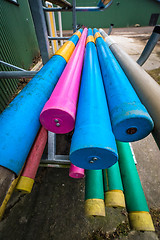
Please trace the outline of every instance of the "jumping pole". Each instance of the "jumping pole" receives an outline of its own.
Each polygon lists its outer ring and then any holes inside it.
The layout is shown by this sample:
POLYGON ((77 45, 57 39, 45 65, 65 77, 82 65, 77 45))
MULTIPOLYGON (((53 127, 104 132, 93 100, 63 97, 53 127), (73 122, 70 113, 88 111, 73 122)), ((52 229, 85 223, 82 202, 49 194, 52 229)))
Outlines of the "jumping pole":
POLYGON ((0 116, 0 129, 1 127, 0 136, 0 165, 12 171, 17 175, 18 175, 24 164, 38 131, 40 127, 39 115, 45 103, 48 99, 52 92, 59 78, 79 39, 77 35, 74 36, 63 46, 56 53, 43 67, 35 76, 8 106, 2 113, 0 116))
POLYGON ((86 170, 85 185, 85 214, 88 216, 105 216, 105 211, 104 198, 103 181, 102 170, 86 170))
POLYGON ((152 118, 154 122, 154 128, 152 132, 154 138, 160 150, 160 96, 160 87, 158 83, 140 66, 126 53, 120 48, 118 44, 113 41, 101 28, 99 31, 105 39, 105 40, 109 47, 121 66, 128 78, 140 99, 143 104, 144 104, 152 118))
POLYGON ((19 180, 16 186, 16 189, 25 193, 29 193, 31 192, 33 187, 34 181, 39 165, 47 140, 48 136, 48 134, 47 130, 42 127, 41 127, 39 132, 32 147, 28 157, 26 161, 25 165, 19 180))
POLYGON ((124 196, 122 182, 119 167, 118 162, 111 167, 107 169, 103 170, 104 185, 105 205, 105 206, 110 207, 125 207, 125 201, 124 196))
POLYGON ((140 180, 134 161, 132 153, 130 148, 129 143, 124 143, 117 141, 117 145, 119 156, 119 164, 124 190, 126 204, 127 210, 129 214, 129 220, 131 228, 136 230, 149 231, 155 231, 151 216, 149 212, 148 206, 146 200, 140 180))
POLYGON ((112 126, 114 135, 117 140, 124 142, 130 142, 139 140, 145 137, 152 131, 154 124, 146 109, 142 104, 133 88, 122 69, 118 62, 98 31, 97 28, 93 30, 95 38, 97 50, 101 68, 107 98, 108 102, 112 126))
POLYGON ((80 84, 81 74, 82 69, 85 46, 87 31, 87 29, 85 28, 79 41, 71 57, 60 78, 51 96, 45 105, 40 115, 40 119, 41 123, 47 130, 58 134, 62 134, 67 133, 73 130, 75 123, 76 110, 80 84))
POLYGON ((88 169, 100 169, 107 168, 113 165, 117 160, 117 152, 114 135, 113 136, 110 120, 106 98, 99 64, 93 36, 91 29, 88 29, 88 35, 86 43, 86 50, 82 75, 81 85, 79 97, 75 128, 71 143, 70 154, 70 161, 75 165, 81 168, 88 169))
POLYGON ((36 136, 40 126, 39 115, 46 101, 50 95, 74 49, 80 37, 74 35, 57 52, 43 67, 36 75, 9 105, 3 112, 0 116, 0 124, 1 128, 0 135, 0 170, 1 180, 0 187, 1 191, 0 200, 0 217, 2 217, 7 203, 10 198, 13 191, 19 179, 20 172, 28 155, 28 154, 36 136))

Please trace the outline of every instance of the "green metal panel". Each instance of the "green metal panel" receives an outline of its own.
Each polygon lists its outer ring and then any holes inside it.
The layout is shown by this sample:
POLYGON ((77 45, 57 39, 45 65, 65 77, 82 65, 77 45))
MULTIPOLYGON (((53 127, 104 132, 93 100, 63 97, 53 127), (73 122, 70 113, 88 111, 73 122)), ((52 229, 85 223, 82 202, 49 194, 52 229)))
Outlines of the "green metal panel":
MULTIPOLYGON (((0 0, 0 59, 4 61, 12 64, 22 68, 28 69, 32 63, 32 61, 37 54, 38 56, 39 50, 38 45, 33 24, 28 2, 27 0, 18 0, 19 6, 16 5, 6 0, 0 0)), ((5 108, 18 86, 18 79, 0 79, 0 112, 5 108)), ((5 66, 4 66, 0 64, 0 71, 14 70, 10 68, 5 66)))
MULTIPOLYGON (((142 26, 148 26, 152 14, 158 13, 159 15, 160 11, 160 3, 155 0, 118 0, 120 1, 113 0, 113 4, 107 9, 105 11, 97 12, 78 12, 77 15, 77 24, 85 25, 85 26, 93 28, 96 27, 96 28, 100 27, 107 28, 109 27, 111 23, 114 24, 114 27, 125 27, 134 26, 135 24, 139 24, 142 26)), ((62 19, 63 25, 63 29, 72 29, 72 13, 62 13, 63 18, 62 19)), ((93 0, 77 0, 77 6, 96 6, 98 2, 98 0, 97 1, 93 0)), ((158 24, 160 24, 160 16, 157 23, 158 24)))

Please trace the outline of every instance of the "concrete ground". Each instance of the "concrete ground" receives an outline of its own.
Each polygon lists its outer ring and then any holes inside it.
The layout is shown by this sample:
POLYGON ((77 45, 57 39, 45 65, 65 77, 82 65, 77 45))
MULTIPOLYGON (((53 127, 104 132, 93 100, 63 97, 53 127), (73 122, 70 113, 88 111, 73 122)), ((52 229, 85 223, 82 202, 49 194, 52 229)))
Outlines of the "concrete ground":
MULTIPOLYGON (((138 28, 133 27, 135 28, 113 29, 111 36, 122 48, 125 51, 136 61, 139 57, 143 50, 146 43, 147 43, 148 39, 152 32, 154 27, 136 27, 138 28)), ((158 42, 149 58, 148 59, 144 64, 143 67, 145 70, 150 70, 155 69, 160 67, 160 42, 158 42)))
MULTIPOLYGON (((0 240, 41 240, 62 239, 66 240, 97 239, 144 239, 153 240, 158 239, 157 234, 150 232, 142 232, 130 231, 127 218, 127 214, 125 209, 106 209, 106 217, 102 218, 86 218, 84 214, 84 179, 78 180, 69 178, 68 173, 69 169, 49 168, 40 168, 38 172, 32 193, 28 195, 23 195, 14 193, 7 207, 3 220, 0 224, 0 240)), ((149 207, 154 210, 160 209, 160 176, 159 171, 160 153, 158 148, 153 139, 152 135, 150 135, 142 140, 132 144, 136 157, 138 163, 137 167, 149 207)), ((148 38, 152 31, 153 27, 145 27, 147 28, 114 29, 111 36, 118 43, 136 60, 137 60, 144 47, 148 38)), ((158 44, 155 48, 152 54, 144 66, 146 70, 154 69, 160 67, 160 45, 158 44)), ((62 153, 67 151, 67 141, 58 136, 59 151, 62 153)), ((159 221, 156 225, 159 226, 159 221)))

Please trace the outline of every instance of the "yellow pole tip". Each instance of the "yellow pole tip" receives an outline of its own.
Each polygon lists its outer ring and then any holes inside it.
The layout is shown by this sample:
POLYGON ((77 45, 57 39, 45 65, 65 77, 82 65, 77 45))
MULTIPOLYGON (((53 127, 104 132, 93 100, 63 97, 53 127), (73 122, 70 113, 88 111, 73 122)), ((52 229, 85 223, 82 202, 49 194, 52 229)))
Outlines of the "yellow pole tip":
POLYGON ((144 231, 155 231, 155 230, 151 216, 149 212, 141 211, 143 212, 139 211, 135 212, 137 211, 133 212, 129 212, 129 220, 131 229, 144 231))
POLYGON ((105 206, 108 207, 120 207, 125 208, 125 200, 123 191, 119 190, 111 190, 106 192, 105 193, 105 206))
POLYGON ((33 179, 23 176, 21 176, 17 184, 16 189, 25 193, 31 193, 33 187, 34 181, 33 179))
POLYGON ((104 200, 100 199, 87 199, 85 202, 85 212, 86 216, 105 216, 105 209, 104 200))

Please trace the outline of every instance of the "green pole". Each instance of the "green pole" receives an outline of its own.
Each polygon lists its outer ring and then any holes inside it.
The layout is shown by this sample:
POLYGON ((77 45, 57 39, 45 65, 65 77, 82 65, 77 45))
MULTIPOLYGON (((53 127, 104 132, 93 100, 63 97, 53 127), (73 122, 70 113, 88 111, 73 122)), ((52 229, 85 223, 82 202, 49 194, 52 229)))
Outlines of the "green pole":
POLYGON ((106 169, 104 169, 102 170, 103 176, 103 183, 104 189, 104 193, 108 191, 109 190, 108 181, 106 169))
POLYGON ((104 199, 103 180, 102 170, 86 170, 85 175, 86 173, 85 182, 85 211, 86 215, 91 216, 105 216, 105 210, 104 199))
POLYGON ((115 190, 117 189, 123 191, 123 189, 121 177, 119 167, 118 162, 111 167, 106 170, 107 171, 108 181, 109 186, 109 190, 115 190))
POLYGON ((125 196, 126 206, 129 213, 129 218, 130 224, 132 229, 147 231, 155 231, 151 217, 149 213, 149 209, 146 200, 140 180, 134 161, 133 157, 129 143, 124 143, 117 141, 117 145, 119 157, 119 165, 123 184, 125 196))
POLYGON ((117 163, 113 165, 113 166, 109 168, 104 171, 103 172, 104 183, 105 189, 104 187, 105 195, 104 193, 105 199, 105 206, 110 207, 125 207, 125 201, 124 197, 123 190, 122 182, 119 168, 118 161, 117 163))

